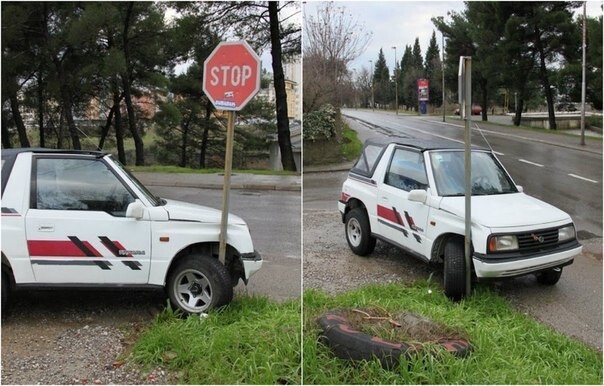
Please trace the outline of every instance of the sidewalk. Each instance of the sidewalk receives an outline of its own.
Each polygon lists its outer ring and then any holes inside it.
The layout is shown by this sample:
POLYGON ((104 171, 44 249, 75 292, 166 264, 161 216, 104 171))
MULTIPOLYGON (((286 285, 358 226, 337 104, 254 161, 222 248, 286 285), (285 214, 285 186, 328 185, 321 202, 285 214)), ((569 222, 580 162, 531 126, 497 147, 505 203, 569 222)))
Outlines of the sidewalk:
MULTIPOLYGON (((146 186, 187 187, 205 189, 223 189, 224 181, 224 176, 220 174, 173 173, 165 173, 135 172, 134 175, 146 186)), ((301 176, 297 175, 293 176, 273 175, 259 175, 243 173, 234 173, 231 177, 231 189, 248 190, 300 191, 301 191, 301 176)))

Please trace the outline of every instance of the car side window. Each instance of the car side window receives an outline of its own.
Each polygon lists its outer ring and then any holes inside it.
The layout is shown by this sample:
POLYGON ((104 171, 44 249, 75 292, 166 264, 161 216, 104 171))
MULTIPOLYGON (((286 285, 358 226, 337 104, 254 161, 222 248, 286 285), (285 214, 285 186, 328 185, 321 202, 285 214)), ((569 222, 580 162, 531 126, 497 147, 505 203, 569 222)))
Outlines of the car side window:
POLYGON ((35 173, 35 208, 51 210, 68 210, 101 211, 120 217, 125 216, 127 206, 136 199, 102 160, 94 159, 62 158, 37 158, 35 173))
POLYGON ((400 148, 396 148, 394 153, 392 159, 385 177, 385 183, 389 185, 406 191, 417 190, 423 190, 427 189, 428 185, 423 154, 419 152, 412 151, 400 148))

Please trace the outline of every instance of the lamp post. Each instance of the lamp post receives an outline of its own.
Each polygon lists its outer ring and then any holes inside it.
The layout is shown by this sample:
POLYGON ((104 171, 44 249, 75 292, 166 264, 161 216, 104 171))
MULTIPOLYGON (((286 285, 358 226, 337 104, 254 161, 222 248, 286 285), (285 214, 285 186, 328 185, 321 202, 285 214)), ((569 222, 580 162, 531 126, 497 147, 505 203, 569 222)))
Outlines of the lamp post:
POLYGON ((445 68, 444 70, 445 62, 445 53, 444 36, 444 32, 442 35, 442 61, 441 65, 442 73, 442 96, 443 114, 442 121, 445 122, 446 106, 445 85, 445 68))
POLYGON ((398 115, 398 88, 397 69, 397 58, 396 51, 397 47, 393 45, 392 49, 394 49, 394 70, 395 90, 395 107, 396 115, 398 115))
POLYGON ((374 83, 373 64, 373 60, 369 60, 369 61, 371 64, 371 99, 372 111, 376 110, 375 109, 374 94, 374 83))

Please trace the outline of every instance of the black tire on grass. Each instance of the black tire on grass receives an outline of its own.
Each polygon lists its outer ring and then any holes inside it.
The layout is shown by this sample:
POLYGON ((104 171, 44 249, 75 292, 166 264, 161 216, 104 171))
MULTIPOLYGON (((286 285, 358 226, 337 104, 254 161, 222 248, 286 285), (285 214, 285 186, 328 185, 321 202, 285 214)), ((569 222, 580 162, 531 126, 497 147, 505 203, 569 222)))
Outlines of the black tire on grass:
MULTIPOLYGON (((349 322, 341 311, 331 310, 325 313, 318 321, 320 332, 319 340, 329 347, 336 356, 341 359, 357 361, 378 359, 384 369, 392 369, 399 364, 401 356, 408 358, 423 351, 423 347, 419 345, 385 340, 376 336, 371 336, 352 328, 349 322)), ((458 357, 466 357, 470 351, 470 343, 464 340, 456 339, 437 343, 445 350, 458 357)))

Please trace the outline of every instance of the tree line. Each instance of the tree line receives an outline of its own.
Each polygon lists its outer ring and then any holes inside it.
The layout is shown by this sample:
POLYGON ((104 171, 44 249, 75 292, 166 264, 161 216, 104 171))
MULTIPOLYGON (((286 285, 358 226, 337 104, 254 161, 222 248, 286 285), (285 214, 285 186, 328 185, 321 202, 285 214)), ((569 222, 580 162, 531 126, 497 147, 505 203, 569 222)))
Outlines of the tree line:
POLYGON ((177 154, 180 166, 196 165, 204 167, 212 132, 220 132, 220 122, 201 88, 203 62, 221 40, 246 39, 257 51, 270 46, 276 101, 274 114, 284 170, 295 170, 291 147, 283 66, 283 61, 301 53, 301 27, 290 20, 291 13, 299 12, 296 2, 2 2, 2 147, 12 148, 14 132, 21 147, 33 146, 82 149, 82 139, 89 136, 98 138, 95 148, 104 149, 109 141, 115 142, 118 159, 125 164, 124 138, 131 137, 134 143, 134 164, 143 166, 146 156, 144 136, 149 124, 157 125, 159 152, 177 154), (133 101, 146 94, 162 95, 154 122, 148 122, 133 101), (97 101, 105 119, 98 127, 86 128, 79 126, 77 118, 84 114, 91 100, 97 101), (36 124, 35 135, 27 131, 22 113, 25 109, 34 113, 36 124), (187 70, 178 72, 176 67, 184 63, 187 70), (192 162, 196 153, 200 162, 192 162), (35 137, 38 143, 32 143, 30 137, 35 137))

